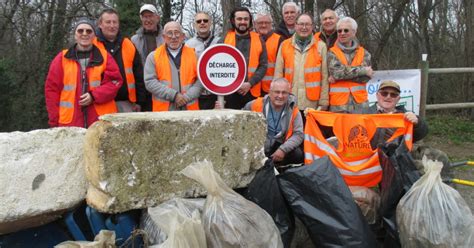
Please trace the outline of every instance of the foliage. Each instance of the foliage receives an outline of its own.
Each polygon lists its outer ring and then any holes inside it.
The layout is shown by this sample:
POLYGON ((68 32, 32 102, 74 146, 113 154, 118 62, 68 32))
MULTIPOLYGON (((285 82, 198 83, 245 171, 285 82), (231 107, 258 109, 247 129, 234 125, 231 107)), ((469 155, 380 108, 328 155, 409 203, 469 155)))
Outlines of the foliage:
POLYGON ((434 115, 428 117, 427 121, 429 125, 430 135, 439 137, 452 142, 458 145, 462 144, 466 142, 474 142, 474 122, 466 118, 453 116, 449 115, 434 115))

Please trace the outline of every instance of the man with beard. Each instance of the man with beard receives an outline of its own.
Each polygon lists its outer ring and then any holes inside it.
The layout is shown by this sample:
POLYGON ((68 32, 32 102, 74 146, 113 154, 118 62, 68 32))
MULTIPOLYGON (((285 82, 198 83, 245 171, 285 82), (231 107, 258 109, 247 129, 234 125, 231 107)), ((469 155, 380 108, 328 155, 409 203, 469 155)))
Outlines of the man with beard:
POLYGON ((119 67, 124 82, 119 90, 115 99, 118 112, 136 112, 140 111, 141 107, 145 105, 146 101, 145 88, 143 80, 143 68, 140 56, 137 52, 135 47, 129 39, 122 36, 120 32, 119 15, 117 11, 113 9, 104 9, 99 16, 98 25, 99 28, 97 34, 94 44, 99 47, 105 49, 113 56, 119 67))
POLYGON ((256 26, 256 30, 265 42, 266 46, 268 63, 268 67, 265 75, 261 82, 262 84, 262 94, 268 94, 271 82, 272 82, 275 69, 275 65, 278 49, 280 45, 284 40, 283 37, 273 32, 273 21, 271 15, 267 14, 257 14, 255 20, 256 26))
POLYGON ((338 21, 337 26, 338 39, 332 48, 328 51, 329 89, 329 110, 333 112, 344 112, 351 113, 368 107, 368 94, 366 88, 366 84, 372 77, 374 72, 371 66, 370 53, 362 47, 356 37, 357 27, 356 21, 350 17, 344 17, 338 21))
POLYGON ((339 19, 335 11, 330 9, 326 9, 320 16, 321 24, 320 32, 318 32, 314 35, 315 39, 320 40, 326 43, 327 48, 330 49, 334 44, 337 39, 336 25, 339 19))
POLYGON ((227 33, 224 40, 221 39, 224 43, 235 47, 242 53, 247 63, 247 73, 245 81, 235 94, 234 93, 225 97, 226 107, 233 109, 242 109, 246 103, 261 95, 261 81, 265 75, 267 68, 267 55, 265 43, 261 38, 258 33, 251 31, 253 22, 252 21, 252 17, 249 10, 244 7, 238 7, 231 12, 230 20, 232 27, 227 33))
POLYGON ((275 32, 280 35, 286 39, 290 38, 294 33, 295 31, 296 18, 298 17, 300 13, 300 9, 298 5, 296 3, 292 2, 287 2, 283 5, 282 10, 283 20, 277 27, 275 32))
MULTIPOLYGON (((212 20, 208 13, 204 12, 198 12, 195 16, 193 25, 196 33, 194 37, 186 41, 186 45, 190 47, 195 49, 196 56, 199 58, 202 52, 207 48, 212 45, 218 43, 219 38, 214 36, 211 31, 212 20)), ((199 98, 199 105, 200 109, 210 109, 214 108, 215 103, 217 99, 217 96, 204 89, 199 98)))

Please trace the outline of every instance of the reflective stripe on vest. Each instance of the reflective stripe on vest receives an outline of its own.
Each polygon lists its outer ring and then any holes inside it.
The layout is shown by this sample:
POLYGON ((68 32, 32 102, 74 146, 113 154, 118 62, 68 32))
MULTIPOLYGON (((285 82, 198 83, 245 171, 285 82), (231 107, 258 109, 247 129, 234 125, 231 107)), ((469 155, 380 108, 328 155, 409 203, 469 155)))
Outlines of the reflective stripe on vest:
MULTIPOLYGON (((61 91, 59 107, 59 124, 68 124, 72 122, 74 114, 74 108, 76 100, 75 98, 76 94, 76 90, 78 83, 82 83, 80 79, 80 66, 76 61, 66 58, 65 55, 68 50, 63 50, 62 64, 63 74, 63 90, 61 91)), ((99 87, 102 79, 102 75, 105 70, 107 62, 107 52, 105 49, 98 47, 100 53, 103 58, 103 64, 96 66, 88 67, 86 71, 89 88, 88 91, 92 91, 96 88, 99 87)), ((93 103, 94 108, 99 116, 110 113, 116 113, 117 109, 114 100, 101 104, 93 103)))
MULTIPOLYGON (((248 66, 248 72, 247 76, 249 80, 253 75, 258 67, 260 55, 263 51, 262 43, 261 43, 259 34, 255 32, 251 31, 250 34, 250 39, 251 41, 250 46, 248 66)), ((236 46, 236 35, 235 31, 229 31, 225 38, 224 43, 230 45, 234 47, 236 46)), ((251 94, 255 97, 259 97, 261 94, 261 82, 257 82, 250 90, 251 94)))
MULTIPOLYGON (((292 136, 293 132, 293 125, 297 115, 299 111, 297 107, 295 106, 293 109, 292 115, 288 124, 288 128, 287 133, 285 137, 285 141, 289 139, 292 136)), ((264 104, 263 102, 264 98, 262 97, 258 97, 260 98, 255 99, 251 105, 251 111, 263 113, 264 109, 263 110, 264 104)))
MULTIPOLYGON (((368 95, 366 89, 366 83, 359 83, 351 81, 346 80, 342 81, 337 81, 329 85, 329 97, 330 105, 337 106, 345 105, 348 103, 350 94, 353 96, 356 103, 362 103, 368 101, 368 95)), ((359 46, 356 51, 353 59, 350 66, 361 66, 363 62, 365 52, 363 47, 359 46)), ((336 56, 339 61, 344 65, 348 66, 349 64, 343 51, 339 48, 340 47, 336 45, 329 49, 336 55, 336 56)))
MULTIPOLYGON (((121 50, 122 60, 126 83, 128 91, 128 95, 129 101, 135 103, 136 101, 136 82, 133 71, 133 62, 136 52, 135 46, 133 44, 128 38, 124 38, 121 45, 121 50)), ((93 41, 94 45, 100 48, 105 49, 104 44, 98 41, 97 36, 93 41)))
POLYGON ((310 164, 314 160, 318 159, 324 156, 329 156, 333 164, 338 168, 346 183, 350 186, 361 186, 372 187, 377 185, 381 180, 382 174, 378 156, 377 149, 372 149, 370 145, 371 140, 378 128, 392 128, 396 129, 393 134, 387 142, 391 141, 400 135, 404 135, 407 147, 411 150, 412 146, 411 134, 413 130, 413 124, 405 120, 403 114, 370 114, 366 115, 356 114, 344 114, 316 111, 310 111, 307 116, 304 142, 305 164, 310 164), (338 140, 338 147, 336 148, 327 141, 322 134, 319 125, 332 127, 334 133, 338 140))
POLYGON ((275 70, 275 64, 278 51, 278 47, 280 38, 281 36, 275 33, 273 33, 266 41, 266 48, 267 52, 268 64, 267 70, 265 75, 261 82, 262 82, 262 90, 267 93, 269 92, 271 82, 273 79, 274 74, 275 70))
MULTIPOLYGON (((313 43, 309 49, 306 56, 306 60, 304 66, 304 79, 305 83, 306 95, 307 99, 314 101, 320 99, 321 85, 321 68, 322 60, 318 51, 317 43, 313 43)), ((292 39, 286 39, 282 44, 281 53, 283 58, 284 64, 284 76, 290 83, 292 86, 293 82, 295 63, 294 65, 295 49, 292 43, 292 39)))
MULTIPOLYGON (((197 76, 197 59, 194 50, 185 45, 182 46, 181 62, 179 72, 179 79, 181 91, 180 93, 184 94, 196 82, 197 76)), ((166 45, 164 44, 155 50, 154 58, 155 62, 155 69, 158 81, 170 88, 172 88, 172 81, 173 83, 170 61, 166 49, 166 45)), ((153 96, 153 111, 168 111, 170 106, 170 102, 162 99, 159 99, 153 96)), ((187 110, 199 110, 199 107, 197 99, 193 99, 185 105, 187 110)))

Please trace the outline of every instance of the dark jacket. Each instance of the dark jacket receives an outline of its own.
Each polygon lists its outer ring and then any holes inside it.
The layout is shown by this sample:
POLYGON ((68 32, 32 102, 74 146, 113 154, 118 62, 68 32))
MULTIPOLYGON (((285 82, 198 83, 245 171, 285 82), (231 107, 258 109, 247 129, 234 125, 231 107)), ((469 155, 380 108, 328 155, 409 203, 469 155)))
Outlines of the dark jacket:
MULTIPOLYGON (((123 83, 115 99, 117 101, 129 101, 127 82, 124 67, 122 56, 122 43, 124 39, 119 31, 117 38, 114 42, 107 41, 100 30, 100 28, 97 33, 97 40, 102 43, 108 52, 112 55, 119 67, 121 75, 123 79, 123 83)), ((136 96, 137 102, 140 106, 144 106, 146 102, 146 91, 144 83, 143 74, 143 66, 141 62, 141 57, 136 49, 135 55, 133 59, 133 73, 135 78, 136 96)))
MULTIPOLYGON (((416 142, 424 138, 428 133, 428 126, 426 122, 421 118, 418 116, 418 122, 415 126, 414 124, 413 133, 413 142, 416 142)), ((378 144, 383 144, 385 141, 386 129, 377 129, 377 130, 372 140, 371 144, 373 148, 377 147, 378 144)), ((377 106, 378 105, 374 104, 362 112, 362 114, 376 114, 378 113, 377 106)), ((395 113, 403 113, 407 112, 407 111, 404 106, 396 106, 395 113)))
POLYGON ((285 39, 287 39, 291 37, 292 35, 287 28, 285 23, 283 21, 276 27, 275 32, 276 33, 280 35, 285 39))

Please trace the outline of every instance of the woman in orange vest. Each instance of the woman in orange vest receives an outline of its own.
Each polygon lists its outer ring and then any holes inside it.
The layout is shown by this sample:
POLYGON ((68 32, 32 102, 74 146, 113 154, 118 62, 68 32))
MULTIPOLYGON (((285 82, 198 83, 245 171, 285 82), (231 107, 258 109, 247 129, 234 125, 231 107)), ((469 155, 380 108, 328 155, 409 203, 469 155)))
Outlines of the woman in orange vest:
POLYGON ((92 21, 84 18, 75 23, 74 33, 75 43, 71 48, 64 50, 57 55, 51 63, 45 84, 45 97, 50 127, 67 126, 89 127, 93 123, 98 120, 98 116, 105 114, 118 112, 117 111, 114 99, 123 82, 119 70, 118 66, 110 54, 104 49, 100 49, 92 44, 95 34, 95 28, 92 21))

